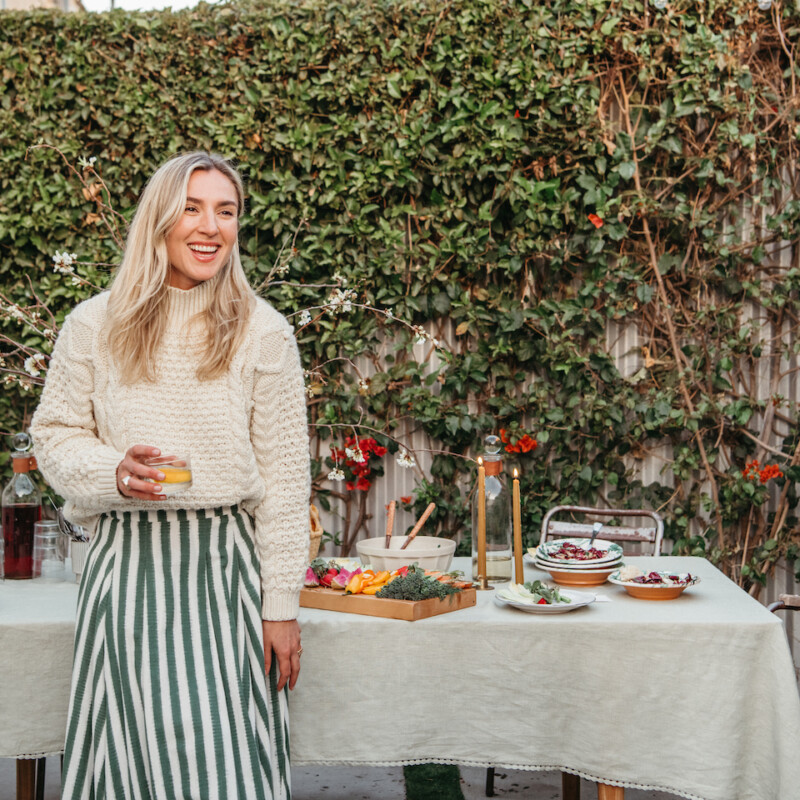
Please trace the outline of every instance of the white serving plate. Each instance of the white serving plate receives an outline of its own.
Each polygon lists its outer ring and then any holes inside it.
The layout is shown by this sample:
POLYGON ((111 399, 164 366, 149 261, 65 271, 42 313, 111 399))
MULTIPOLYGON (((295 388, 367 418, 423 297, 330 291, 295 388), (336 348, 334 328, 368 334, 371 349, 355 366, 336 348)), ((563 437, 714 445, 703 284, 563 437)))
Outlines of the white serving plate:
POLYGON ((502 589, 495 589, 494 601, 501 606, 506 606, 530 613, 547 614, 565 613, 594 603, 596 598, 594 594, 563 589, 559 589, 560 593, 572 601, 568 603, 544 604, 527 603, 519 599, 508 599, 504 597, 502 589))
POLYGON ((551 554, 565 544, 571 544, 577 547, 588 547, 590 539, 586 538, 562 538, 546 542, 537 548, 537 557, 563 564, 576 564, 599 563, 606 561, 612 561, 622 557, 622 548, 616 543, 608 540, 596 539, 592 546, 597 550, 602 551, 606 554, 596 559, 577 559, 555 558, 551 554))
POLYGON ((523 560, 531 564, 540 569, 547 570, 586 572, 605 570, 612 572, 624 565, 622 556, 612 561, 604 561, 600 563, 595 561, 573 563, 545 560, 539 557, 532 557, 525 553, 523 560))

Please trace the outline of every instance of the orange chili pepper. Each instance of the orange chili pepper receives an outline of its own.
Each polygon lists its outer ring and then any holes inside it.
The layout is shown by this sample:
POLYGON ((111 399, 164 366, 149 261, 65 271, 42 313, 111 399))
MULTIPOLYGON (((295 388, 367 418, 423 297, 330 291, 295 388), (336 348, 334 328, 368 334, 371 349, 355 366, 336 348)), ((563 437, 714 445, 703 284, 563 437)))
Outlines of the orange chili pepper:
POLYGON ((345 594, 357 594, 361 592, 365 584, 365 577, 364 573, 359 573, 352 576, 345 588, 345 594))

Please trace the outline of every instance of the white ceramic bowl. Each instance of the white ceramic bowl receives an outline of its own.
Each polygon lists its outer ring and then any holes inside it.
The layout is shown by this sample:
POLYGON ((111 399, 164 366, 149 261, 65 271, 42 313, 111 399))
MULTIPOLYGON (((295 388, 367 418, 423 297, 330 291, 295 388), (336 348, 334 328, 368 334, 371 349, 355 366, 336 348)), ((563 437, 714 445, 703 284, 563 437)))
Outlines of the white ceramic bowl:
POLYGON ((400 549, 406 538, 405 534, 391 537, 389 550, 385 549, 385 536, 356 542, 358 554, 363 564, 369 564, 373 569, 392 571, 406 565, 417 563, 424 569, 447 571, 450 567, 455 549, 455 542, 451 539, 427 536, 416 536, 404 551, 400 549))

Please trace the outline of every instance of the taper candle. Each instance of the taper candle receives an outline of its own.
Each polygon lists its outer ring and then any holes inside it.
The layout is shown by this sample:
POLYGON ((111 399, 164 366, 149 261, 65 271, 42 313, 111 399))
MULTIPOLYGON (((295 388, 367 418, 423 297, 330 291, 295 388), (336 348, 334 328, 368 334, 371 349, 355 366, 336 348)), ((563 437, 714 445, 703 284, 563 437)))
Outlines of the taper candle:
POLYGON ((488 579, 486 561, 486 511, 485 488, 485 468, 482 460, 479 456, 478 461, 478 483, 477 487, 478 499, 478 540, 477 569, 478 575, 484 579, 488 579))
POLYGON ((518 585, 524 583, 523 555, 522 548, 521 525, 520 490, 518 470, 515 467, 513 481, 513 529, 514 545, 515 567, 515 581, 518 585))

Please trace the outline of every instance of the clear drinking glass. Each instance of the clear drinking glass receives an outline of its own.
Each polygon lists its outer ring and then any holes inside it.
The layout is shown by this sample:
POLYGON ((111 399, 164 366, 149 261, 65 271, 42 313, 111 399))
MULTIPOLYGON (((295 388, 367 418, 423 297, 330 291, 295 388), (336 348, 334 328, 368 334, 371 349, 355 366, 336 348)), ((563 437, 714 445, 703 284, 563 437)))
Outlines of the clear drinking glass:
POLYGON ((65 558, 62 542, 63 535, 56 521, 42 521, 34 524, 33 551, 33 577, 48 581, 59 581, 64 580, 65 558))
POLYGON ((149 466, 159 469, 165 476, 164 480, 158 482, 162 488, 162 495, 172 495, 186 490, 192 486, 192 474, 189 454, 172 454, 146 459, 144 463, 149 466))

